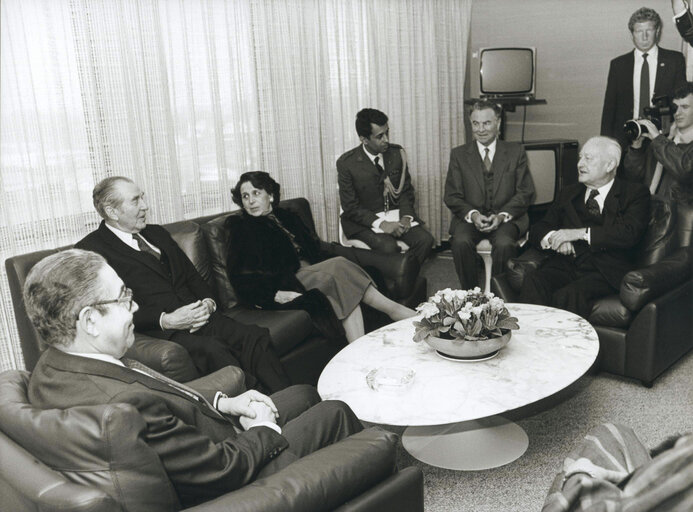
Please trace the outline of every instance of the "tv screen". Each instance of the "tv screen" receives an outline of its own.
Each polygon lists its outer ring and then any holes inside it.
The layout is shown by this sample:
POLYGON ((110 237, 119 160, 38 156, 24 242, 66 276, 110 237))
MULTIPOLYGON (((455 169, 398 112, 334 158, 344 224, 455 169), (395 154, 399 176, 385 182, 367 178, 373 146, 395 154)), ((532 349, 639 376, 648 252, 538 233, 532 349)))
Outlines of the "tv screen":
POLYGON ((535 87, 534 81, 535 73, 535 49, 530 47, 524 48, 482 48, 479 53, 480 63, 480 94, 490 96, 533 95, 535 87))
POLYGON ((556 179, 557 175, 556 170, 556 151, 553 149, 529 149, 527 152, 528 166, 534 183, 536 196, 532 205, 543 205, 553 202, 556 189, 556 179))

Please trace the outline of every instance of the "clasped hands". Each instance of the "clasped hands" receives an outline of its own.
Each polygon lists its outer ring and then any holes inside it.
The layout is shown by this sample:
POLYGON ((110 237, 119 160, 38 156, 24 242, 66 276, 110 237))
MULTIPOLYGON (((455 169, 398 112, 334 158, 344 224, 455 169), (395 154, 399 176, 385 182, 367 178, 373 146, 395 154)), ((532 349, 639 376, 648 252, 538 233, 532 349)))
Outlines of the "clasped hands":
POLYGON ((546 240, 542 241, 542 248, 554 250, 560 254, 575 256, 575 251, 573 242, 583 239, 585 231, 583 228, 577 228, 575 229, 560 229, 553 232, 550 235, 546 240))
POLYGON ((487 216, 484 215, 479 212, 474 212, 471 216, 472 221, 477 230, 484 233, 493 232, 502 224, 504 220, 503 216, 496 214, 491 214, 487 216))
POLYGON ((235 397, 220 398, 217 404, 217 409, 223 413, 238 417, 240 423, 244 430, 247 430, 255 424, 263 422, 268 422, 276 424, 279 417, 278 411, 271 398, 255 390, 249 390, 235 397))
POLYGON ((408 231, 411 227, 411 217, 404 217, 398 221, 385 221, 381 222, 379 226, 382 231, 395 237, 399 237, 408 231))
POLYGON ((212 299, 206 298, 181 307, 170 313, 163 314, 161 318, 161 327, 164 329, 187 330, 193 334, 207 323, 211 314, 215 309, 215 305, 212 299))

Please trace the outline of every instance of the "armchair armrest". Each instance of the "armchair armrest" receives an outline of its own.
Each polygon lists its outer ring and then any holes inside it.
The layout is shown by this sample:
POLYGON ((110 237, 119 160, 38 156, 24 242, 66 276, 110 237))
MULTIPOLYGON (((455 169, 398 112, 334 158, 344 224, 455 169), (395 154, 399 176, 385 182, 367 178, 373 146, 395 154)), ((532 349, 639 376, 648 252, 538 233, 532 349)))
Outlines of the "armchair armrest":
POLYGON ((522 286, 526 274, 538 268, 544 260, 549 257, 548 251, 541 251, 535 248, 530 248, 519 256, 508 261, 507 266, 507 270, 504 274, 510 287, 515 291, 519 292, 522 286))
POLYGON ((380 429, 370 428, 300 459, 281 471, 213 500, 186 510, 197 512, 231 510, 237 512, 256 511, 271 512, 333 510, 389 477, 395 471, 396 445, 397 435, 380 429))
POLYGON ((399 300, 409 297, 413 292, 420 269, 420 265, 414 256, 408 253, 385 254, 363 249, 342 246, 336 243, 321 242, 321 250, 333 256, 342 256, 357 264, 366 270, 370 267, 378 271, 383 278, 387 291, 386 295, 395 300, 399 300))
POLYGON ((620 290, 620 299, 629 310, 636 312, 650 302, 684 282, 690 279, 693 272, 693 261, 692 254, 693 250, 689 247, 683 247, 658 262, 642 269, 632 271, 627 273, 622 280, 620 290))
POLYGON ((179 382, 191 381, 199 376, 186 349, 181 345, 167 340, 155 338, 145 335, 136 333, 134 343, 126 353, 127 357, 134 359, 179 382))
POLYGON ((50 469, 5 435, 0 433, 0 489, 9 485, 21 501, 15 509, 12 495, 5 496, 3 491, 3 503, 9 509, 18 510, 23 508, 28 502, 39 504, 42 511, 64 511, 69 510, 81 512, 112 512, 121 511, 121 506, 106 493, 96 488, 71 483, 59 473, 50 469))
POLYGON ((220 391, 232 397, 240 394, 246 391, 245 380, 245 375, 242 369, 234 366, 227 366, 210 374, 186 383, 186 385, 199 391, 204 390, 220 391))

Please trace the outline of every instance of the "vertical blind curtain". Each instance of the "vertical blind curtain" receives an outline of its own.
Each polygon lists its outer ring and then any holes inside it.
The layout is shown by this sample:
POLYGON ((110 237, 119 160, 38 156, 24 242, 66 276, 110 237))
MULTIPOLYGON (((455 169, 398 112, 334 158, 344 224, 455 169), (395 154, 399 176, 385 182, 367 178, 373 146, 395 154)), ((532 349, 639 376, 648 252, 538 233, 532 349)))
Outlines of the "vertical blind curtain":
MULTIPOLYGON (((307 196, 321 237, 336 241, 339 206, 335 162, 339 155, 359 143, 354 127, 355 112, 364 107, 379 108, 390 116, 391 139, 407 148, 420 213, 438 241, 444 237, 450 217, 441 200, 450 147, 463 143, 463 96, 471 0, 71 0, 3 0, 0 4, 0 257, 71 244, 96 227, 99 221, 91 203, 92 185, 109 175, 127 175, 143 187, 150 206, 149 221, 162 223, 234 209, 229 191, 243 171, 267 170, 282 184, 283 197, 307 196)), ((0 275, 0 369, 23 367, 4 266, 0 275)))

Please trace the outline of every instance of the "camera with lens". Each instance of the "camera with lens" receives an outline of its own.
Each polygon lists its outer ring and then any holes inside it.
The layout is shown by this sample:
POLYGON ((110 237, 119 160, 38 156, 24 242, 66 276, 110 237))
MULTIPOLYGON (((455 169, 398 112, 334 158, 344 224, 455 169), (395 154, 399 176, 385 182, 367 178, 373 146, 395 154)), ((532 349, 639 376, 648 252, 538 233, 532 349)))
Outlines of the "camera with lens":
MULTIPOLYGON (((652 105, 643 109, 643 118, 651 121, 660 131, 665 123, 667 128, 672 116, 676 109, 676 105, 672 103, 668 96, 658 96, 653 98, 652 105)), ((623 128, 625 135, 629 141, 635 140, 641 136, 644 129, 645 133, 648 129, 640 123, 636 118, 626 121, 623 128)))

